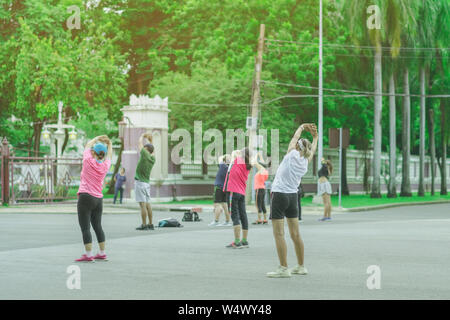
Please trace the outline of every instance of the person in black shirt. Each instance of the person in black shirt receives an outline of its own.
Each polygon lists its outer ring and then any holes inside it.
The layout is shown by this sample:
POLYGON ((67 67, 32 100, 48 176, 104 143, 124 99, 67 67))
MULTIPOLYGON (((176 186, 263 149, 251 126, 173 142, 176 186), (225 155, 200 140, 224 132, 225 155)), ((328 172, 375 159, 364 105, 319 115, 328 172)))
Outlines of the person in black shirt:
POLYGON ((224 184, 228 170, 230 159, 230 155, 225 155, 220 157, 219 158, 219 168, 216 176, 214 190, 214 211, 215 219, 209 225, 210 227, 221 226, 232 226, 230 216, 229 203, 230 193, 223 191, 224 184), (223 210, 225 217, 225 222, 221 224, 219 222, 220 215, 223 210))
POLYGON ((332 164, 330 160, 326 160, 322 157, 322 166, 318 173, 319 180, 318 187, 318 196, 322 196, 324 205, 324 214, 323 218, 319 219, 319 221, 327 221, 331 220, 331 198, 332 190, 331 185, 329 181, 329 177, 332 173, 333 169, 332 164))

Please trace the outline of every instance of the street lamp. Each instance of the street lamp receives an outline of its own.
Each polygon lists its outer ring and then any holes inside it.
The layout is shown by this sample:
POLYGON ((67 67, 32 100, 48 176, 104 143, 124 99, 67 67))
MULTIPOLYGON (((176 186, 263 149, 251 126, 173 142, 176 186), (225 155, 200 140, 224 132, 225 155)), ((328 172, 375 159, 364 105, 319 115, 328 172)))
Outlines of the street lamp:
POLYGON ((47 142, 53 142, 55 139, 57 143, 57 148, 53 149, 54 145, 52 143, 52 153, 57 157, 62 156, 62 147, 65 135, 64 129, 72 130, 68 133, 69 140, 75 140, 77 137, 77 133, 73 125, 69 125, 63 124, 62 119, 62 115, 63 103, 60 101, 58 104, 58 122, 55 124, 46 124, 42 133, 43 139, 47 142))
POLYGON ((69 139, 72 140, 76 140, 77 136, 77 133, 73 128, 72 131, 69 132, 69 139))
POLYGON ((44 129, 42 133, 42 136, 45 141, 46 142, 50 142, 50 134, 51 134, 49 130, 45 127, 44 128, 44 129))

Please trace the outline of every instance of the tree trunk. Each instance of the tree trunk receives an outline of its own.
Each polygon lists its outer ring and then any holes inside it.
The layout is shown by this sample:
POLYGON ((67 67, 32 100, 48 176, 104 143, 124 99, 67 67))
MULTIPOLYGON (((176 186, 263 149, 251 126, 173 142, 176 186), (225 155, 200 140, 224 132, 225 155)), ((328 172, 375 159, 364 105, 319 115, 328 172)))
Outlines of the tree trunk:
POLYGON ((34 125, 34 155, 35 157, 39 157, 40 143, 41 133, 43 125, 42 122, 39 122, 34 125))
POLYGON ((68 133, 68 129, 64 129, 65 133, 65 136, 63 144, 61 150, 61 155, 63 155, 66 147, 67 147, 68 141, 69 140, 68 137, 69 137, 68 133))
POLYGON ((347 154, 347 150, 348 149, 344 148, 342 150, 342 173, 341 175, 342 195, 350 195, 347 181, 347 154))
POLYGON ((441 121, 441 145, 442 151, 440 171, 441 171, 441 187, 440 194, 443 195, 447 195, 447 170, 446 155, 447 147, 446 126, 446 122, 445 103, 444 98, 440 99, 441 121))
POLYGON ((370 172, 370 159, 367 158, 367 151, 365 151, 364 154, 364 168, 363 183, 363 187, 366 194, 368 194, 370 190, 369 180, 370 172))
POLYGON ((403 108, 402 131, 402 176, 401 191, 400 196, 407 197, 412 197, 410 179, 410 173, 409 175, 410 167, 410 107, 409 84, 409 72, 407 67, 404 72, 404 87, 403 108))
POLYGON ((425 196, 424 179, 424 171, 425 149, 425 121, 426 117, 425 110, 425 101, 426 103, 425 94, 425 67, 422 67, 420 71, 420 88, 421 92, 420 107, 420 136, 419 159, 419 177, 418 196, 425 196))
POLYGON ((389 100, 389 109, 390 139, 390 152, 389 175, 388 193, 387 196, 389 198, 393 198, 397 197, 396 188, 396 114, 395 91, 395 84, 394 75, 392 72, 389 82, 389 91, 390 95, 389 100))
POLYGON ((435 192, 435 159, 436 155, 435 146, 434 123, 434 112, 433 108, 429 108, 429 129, 430 149, 430 153, 431 157, 430 161, 431 173, 431 195, 433 196, 435 192))
POLYGON ((381 196, 380 184, 381 168, 381 134, 382 136, 381 127, 382 105, 382 65, 381 48, 377 48, 375 53, 374 64, 374 87, 375 91, 374 104, 374 150, 373 155, 374 159, 373 164, 373 181, 372 185, 371 198, 380 198, 381 196))

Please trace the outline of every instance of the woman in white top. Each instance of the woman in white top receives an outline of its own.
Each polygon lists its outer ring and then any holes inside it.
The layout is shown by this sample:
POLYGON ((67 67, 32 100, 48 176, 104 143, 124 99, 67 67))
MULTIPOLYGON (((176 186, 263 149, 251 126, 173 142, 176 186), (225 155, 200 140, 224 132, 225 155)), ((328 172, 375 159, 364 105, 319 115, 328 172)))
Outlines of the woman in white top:
POLYGON ((283 159, 278 169, 271 189, 272 193, 271 208, 271 216, 274 236, 280 265, 276 271, 267 273, 268 277, 278 278, 285 277, 289 277, 293 274, 307 274, 307 270, 304 266, 304 245, 299 233, 298 212, 298 187, 302 178, 306 173, 308 169, 308 163, 311 161, 316 150, 318 137, 315 124, 303 124, 298 128, 290 142, 287 153, 283 159), (284 220, 285 216, 287 221, 291 238, 294 244, 298 263, 291 271, 287 267, 287 249, 284 234, 284 220), (313 137, 313 141, 312 145, 307 139, 299 139, 303 130, 311 133, 313 137))

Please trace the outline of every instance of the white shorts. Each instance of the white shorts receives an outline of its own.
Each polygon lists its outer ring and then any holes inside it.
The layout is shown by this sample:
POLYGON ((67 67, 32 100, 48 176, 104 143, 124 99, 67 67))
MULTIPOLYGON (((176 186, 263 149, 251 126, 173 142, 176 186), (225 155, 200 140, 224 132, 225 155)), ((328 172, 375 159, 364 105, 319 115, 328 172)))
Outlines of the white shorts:
POLYGON ((135 196, 136 202, 142 202, 149 203, 150 201, 150 184, 136 180, 135 181, 135 196))
POLYGON ((318 195, 320 196, 326 193, 330 195, 332 194, 332 190, 331 185, 329 181, 325 181, 327 182, 319 182, 318 185, 318 195))

